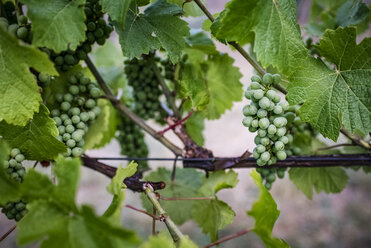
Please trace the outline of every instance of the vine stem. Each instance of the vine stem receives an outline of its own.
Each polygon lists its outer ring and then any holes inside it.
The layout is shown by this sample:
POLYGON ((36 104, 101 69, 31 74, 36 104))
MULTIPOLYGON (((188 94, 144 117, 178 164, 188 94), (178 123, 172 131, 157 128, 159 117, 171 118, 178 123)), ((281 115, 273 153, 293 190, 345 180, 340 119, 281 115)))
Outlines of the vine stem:
POLYGON ((15 224, 12 228, 7 231, 4 235, 0 237, 0 242, 1 242, 6 238, 16 229, 16 225, 15 224))
POLYGON ((157 220, 161 219, 159 217, 155 215, 150 213, 143 210, 141 210, 131 205, 127 204, 123 205, 127 208, 128 208, 133 210, 144 214, 147 215, 156 220, 157 220))
POLYGON ((166 225, 173 239, 176 243, 180 241, 184 236, 175 224, 167 214, 160 204, 155 193, 153 189, 150 185, 146 185, 144 189, 144 192, 152 203, 154 207, 160 216, 160 220, 164 222, 166 225))
POLYGON ((346 143, 342 143, 340 144, 336 144, 331 146, 321 147, 316 150, 316 152, 321 151, 328 150, 339 147, 348 146, 356 146, 353 144, 346 143))
POLYGON ((103 90, 107 97, 111 102, 114 107, 123 115, 128 117, 138 125, 145 131, 165 146, 170 150, 176 155, 181 156, 182 154, 182 150, 170 141, 163 136, 159 136, 157 132, 151 127, 145 123, 146 122, 136 115, 127 107, 118 100, 115 96, 112 91, 99 73, 95 66, 92 62, 88 56, 85 61, 88 67, 92 73, 103 90))
POLYGON ((162 135, 166 133, 167 131, 171 130, 180 125, 188 119, 193 113, 193 111, 190 111, 184 118, 177 121, 173 124, 163 130, 157 133, 161 135, 162 135))
MULTIPOLYGON (((249 62, 260 75, 264 75, 266 72, 263 67, 248 54, 239 44, 234 41, 227 41, 228 44, 232 46, 249 62)), ((204 13, 212 23, 216 20, 215 19, 211 13, 210 13, 206 7, 201 1, 202 0, 193 0, 204 13)), ((279 84, 273 86, 284 94, 287 94, 287 91, 284 86, 283 86, 279 84)))
POLYGON ((179 119, 181 118, 181 114, 180 114, 179 110, 176 105, 175 100, 164 79, 159 70, 157 66, 153 60, 151 60, 151 65, 157 79, 164 93, 166 99, 170 106, 173 111, 174 116, 179 119))
POLYGON ((242 236, 246 234, 250 231, 249 229, 245 229, 235 234, 229 235, 216 241, 209 244, 205 246, 204 247, 204 248, 208 248, 218 245, 222 243, 238 237, 242 236))
POLYGON ((343 127, 342 127, 340 131, 340 132, 353 142, 353 144, 357 145, 369 151, 371 151, 371 145, 362 139, 358 135, 354 135, 352 134, 347 130, 343 127))

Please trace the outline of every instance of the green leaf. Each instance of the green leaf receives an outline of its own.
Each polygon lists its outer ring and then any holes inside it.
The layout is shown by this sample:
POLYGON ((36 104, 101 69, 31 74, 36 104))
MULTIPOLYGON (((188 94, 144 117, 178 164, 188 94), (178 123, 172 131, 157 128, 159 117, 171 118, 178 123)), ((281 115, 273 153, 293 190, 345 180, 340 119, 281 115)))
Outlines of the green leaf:
POLYGON ((104 67, 119 66, 123 67, 124 56, 122 54, 120 50, 112 41, 108 40, 107 40, 105 44, 102 46, 100 46, 94 51, 93 55, 93 59, 94 63, 98 68, 100 67, 104 67))
POLYGON ((124 168, 120 167, 119 167, 116 172, 115 176, 113 177, 111 182, 109 186, 107 187, 107 191, 113 195, 119 195, 122 191, 123 188, 126 188, 126 185, 123 183, 124 179, 134 175, 137 170, 138 164, 134 162, 129 162, 131 163, 124 168))
POLYGON ((235 215, 235 213, 232 208, 225 203, 226 202, 221 201, 217 199, 211 200, 204 200, 196 201, 194 204, 192 216, 193 218, 200 228, 202 228, 203 233, 209 233, 211 241, 216 241, 218 238, 218 231, 224 228, 233 222, 235 215))
POLYGON ((48 58, 47 54, 42 52, 36 48, 19 41, 2 28, 0 28, 0 66, 0 73, 1 77, 0 82, 0 121, 5 120, 8 124, 20 125, 24 126, 29 120, 39 109, 39 105, 42 99, 39 90, 35 77, 30 71, 31 67, 37 71, 46 73, 52 75, 58 75, 52 63, 48 58))
POLYGON ((219 200, 216 196, 216 193, 222 189, 228 188, 232 188, 236 186, 238 182, 238 174, 231 170, 228 172, 220 171, 210 174, 208 178, 203 178, 203 184, 198 191, 199 195, 204 196, 214 196, 214 199, 208 200, 200 200, 195 202, 193 207, 192 216, 195 221, 204 233, 210 233, 210 237, 212 241, 217 240, 218 236, 218 230, 222 229, 227 225, 232 223, 235 215, 233 209, 224 202, 219 200))
POLYGON ((125 21, 128 10, 131 3, 131 0, 99 0, 99 1, 102 6, 103 11, 109 14, 110 18, 114 21, 116 21, 123 29, 124 27, 125 21))
MULTIPOLYGON (((176 173, 175 180, 171 182, 171 171, 164 168, 159 168, 156 172, 152 172, 152 173, 145 177, 145 180, 152 181, 162 181, 166 183, 166 188, 160 191, 162 196, 168 198, 193 197, 198 196, 197 191, 201 184, 202 173, 197 171, 193 169, 187 169, 177 168, 176 173)), ((171 218, 177 225, 181 225, 187 221, 191 219, 192 208, 195 202, 190 200, 176 200, 172 201, 161 201, 161 204, 167 212, 171 218)), ((141 196, 143 206, 151 213, 153 206, 149 201, 145 195, 141 196)))
POLYGON ((204 144, 204 138, 203 134, 204 126, 204 115, 200 112, 194 112, 191 117, 189 117, 186 121, 186 129, 188 134, 192 140, 196 142, 199 146, 203 146, 204 144))
POLYGON ((217 52, 214 42, 203 32, 198 32, 186 38, 186 40, 189 46, 194 49, 200 50, 208 54, 216 54, 217 52))
POLYGON ((358 46, 356 43, 356 30, 352 27, 348 27, 335 30, 327 30, 320 42, 317 48, 327 60, 332 62, 337 66, 336 70, 332 70, 319 61, 309 58, 298 63, 302 63, 301 69, 296 72, 291 78, 291 82, 289 85, 287 98, 291 104, 300 104, 304 102, 299 111, 301 119, 306 122, 310 122, 313 127, 321 132, 321 134, 336 141, 339 135, 339 131, 342 124, 353 133, 358 129, 363 133, 371 132, 371 89, 369 86, 369 79, 371 76, 371 38, 364 39, 358 46))
POLYGON ((230 41, 237 41, 243 44, 251 41, 252 34, 255 35, 253 47, 258 59, 265 68, 272 64, 282 72, 288 72, 291 67, 295 67, 294 57, 306 57, 307 53, 302 40, 296 14, 296 1, 292 0, 278 0, 274 1, 270 0, 261 1, 249 0, 233 0, 227 3, 226 8, 215 21, 211 27, 212 33, 218 39, 226 39, 230 41))
POLYGON ((356 25, 360 23, 366 19, 370 12, 370 11, 366 4, 361 1, 348 0, 348 1, 343 4, 337 11, 335 21, 338 26, 340 26, 344 27, 352 25, 356 25))
POLYGON ((309 199, 313 199, 312 198, 314 188, 318 194, 322 191, 329 193, 338 193, 342 191, 346 186, 348 181, 348 177, 346 173, 343 168, 337 167, 332 167, 328 168, 291 168, 289 171, 290 180, 295 184, 297 188, 303 192, 309 199))
POLYGON ((44 105, 40 105, 40 111, 29 121, 27 125, 23 127, 19 126, 10 125, 4 122, 5 121, 0 122, 0 133, 10 146, 19 148, 28 160, 32 160, 43 161, 43 160, 50 161, 57 157, 59 153, 62 153, 66 151, 66 146, 55 138, 58 134, 58 131, 54 121, 49 116, 49 111, 44 105))
POLYGON ((27 5, 27 14, 32 23, 33 38, 32 42, 35 46, 42 47, 46 47, 53 50, 57 53, 68 49, 75 50, 79 44, 86 39, 85 30, 86 32, 85 19, 85 15, 83 5, 86 0, 76 0, 72 1, 68 0, 20 0, 27 5))
POLYGON ((255 219, 255 225, 253 231, 261 238, 266 248, 270 248, 289 247, 289 246, 284 240, 276 238, 272 235, 272 231, 275 223, 279 216, 280 212, 277 208, 277 204, 276 203, 267 189, 263 186, 261 177, 254 169, 250 174, 253 179, 255 183, 259 188, 260 191, 259 198, 253 205, 252 209, 246 213, 255 219))
POLYGON ((182 51, 185 47, 185 42, 184 37, 189 34, 189 29, 186 22, 175 16, 182 13, 182 9, 178 6, 173 4, 167 3, 166 0, 158 0, 147 8, 145 9, 144 14, 138 13, 138 9, 136 8, 128 12, 124 29, 123 29, 116 25, 116 29, 119 35, 119 39, 122 49, 124 55, 130 59, 135 57, 139 59, 142 54, 147 54, 152 50, 163 48, 168 52, 168 55, 172 62, 176 63, 180 59, 182 51))
POLYGON ((1 138, 0 141, 0 196, 1 194, 0 201, 0 205, 5 205, 7 202, 19 200, 20 193, 19 192, 19 184, 14 182, 15 181, 10 180, 5 170, 4 164, 5 163, 3 162, 8 160, 9 148, 6 144, 1 138))
MULTIPOLYGON (((168 2, 176 4, 180 7, 182 7, 184 12, 184 16, 189 17, 189 16, 193 16, 194 17, 203 15, 203 13, 201 10, 194 1, 188 2, 183 1, 185 0, 168 0, 168 2)), ((201 0, 201 2, 205 3, 205 0, 201 0)))
POLYGON ((78 187, 78 185, 80 174, 80 169, 81 161, 77 158, 71 159, 67 159, 60 155, 53 166, 53 170, 58 179, 58 183, 57 190, 55 192, 56 197, 60 199, 58 200, 67 204, 72 208, 75 206, 75 198, 78 187))
POLYGON ((170 236, 166 233, 165 232, 161 232, 161 233, 155 236, 150 236, 148 241, 144 243, 139 247, 142 248, 165 248, 163 247, 170 248, 174 248, 176 247, 173 241, 170 236))
POLYGON ((119 119, 117 113, 115 109, 109 101, 104 99, 98 99, 98 105, 101 109, 101 113, 98 117, 89 127, 88 132, 84 135, 84 139, 85 143, 84 148, 86 150, 95 149, 103 147, 110 142, 112 138, 114 138, 117 127, 119 123, 119 119))

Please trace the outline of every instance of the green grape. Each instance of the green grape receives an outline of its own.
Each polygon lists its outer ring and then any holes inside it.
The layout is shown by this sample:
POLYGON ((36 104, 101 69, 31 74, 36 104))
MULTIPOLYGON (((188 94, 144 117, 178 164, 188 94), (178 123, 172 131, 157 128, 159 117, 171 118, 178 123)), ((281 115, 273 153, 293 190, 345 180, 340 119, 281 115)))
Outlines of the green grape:
POLYGON ((258 132, 259 137, 263 138, 263 136, 264 138, 267 134, 266 130, 262 129, 259 129, 258 132))
POLYGON ((267 130, 268 134, 274 135, 276 133, 277 129, 275 125, 271 124, 270 124, 267 130))
POLYGON ((253 97, 257 100, 262 99, 264 95, 264 91, 260 89, 256 90, 255 90, 253 94, 253 97))
POLYGON ((39 73, 38 78, 41 83, 45 84, 49 84, 50 82, 50 76, 44 73, 39 73))
POLYGON ((253 75, 251 78, 252 83, 253 82, 257 82, 260 83, 262 81, 261 77, 257 75, 253 75))
POLYGON ((63 97, 65 102, 67 102, 71 103, 72 102, 74 98, 72 94, 68 93, 65 93, 63 97))
POLYGON ((286 155, 285 151, 278 151, 276 154, 277 158, 280 160, 285 160, 287 156, 286 155))
POLYGON ((63 135, 65 132, 65 126, 59 126, 58 129, 59 135, 63 135))
POLYGON ((81 111, 80 110, 78 107, 75 107, 71 108, 69 112, 70 112, 71 115, 75 116, 79 115, 81 111))
POLYGON ((78 115, 74 115, 74 117, 73 115, 71 119, 73 124, 78 124, 80 121, 80 117, 78 115))
POLYGON ((76 145, 76 141, 73 139, 69 139, 68 141, 67 139, 66 145, 71 148, 74 148, 76 145))
POLYGON ((88 99, 85 104, 86 107, 90 109, 94 107, 95 105, 96 107, 96 101, 93 99, 88 99))
POLYGON ((280 141, 276 141, 278 142, 275 142, 275 147, 277 151, 280 151, 284 149, 284 143, 280 141))
POLYGON ((259 107, 261 107, 263 109, 268 109, 270 107, 271 101, 266 97, 264 97, 260 99, 259 103, 259 107))
POLYGON ((79 87, 75 85, 71 85, 69 88, 69 92, 73 95, 77 95, 79 92, 79 87))
POLYGON ((63 102, 63 95, 61 94, 56 94, 55 97, 56 101, 60 103, 63 102))
POLYGON ((250 116, 248 116, 243 119, 243 124, 244 126, 249 127, 251 124, 253 120, 254 119, 250 116))
POLYGON ((71 139, 71 134, 69 133, 64 133, 63 136, 63 141, 67 141, 71 139))
POLYGON ((96 118, 96 114, 92 111, 90 111, 88 112, 89 118, 91 121, 95 119, 96 118))
POLYGON ((281 137, 285 135, 286 133, 286 128, 284 127, 280 127, 282 128, 278 128, 276 134, 278 137, 281 137))
POLYGON ((64 120, 63 125, 65 126, 72 125, 72 120, 69 118, 68 118, 64 120))
POLYGON ((273 77, 273 83, 274 85, 278 85, 281 81, 281 76, 278 74, 274 74, 273 77))
POLYGON ((66 132, 71 134, 72 133, 75 131, 75 127, 71 124, 69 125, 67 125, 65 130, 66 132))
POLYGON ((262 80, 262 84, 265 85, 269 85, 273 83, 273 78, 272 74, 268 73, 267 73, 263 76, 262 80))
POLYGON ((19 154, 15 156, 15 160, 20 163, 24 161, 25 158, 23 154, 19 154))
POLYGON ((98 98, 100 95, 100 90, 98 88, 94 87, 90 89, 90 93, 91 97, 96 98, 98 98))
POLYGON ((256 90, 261 89, 261 84, 260 86, 259 82, 255 81, 252 81, 250 85, 250 86, 252 90, 256 90))
POLYGON ((277 105, 276 105, 273 110, 274 113, 278 115, 278 114, 282 114, 283 112, 283 108, 281 106, 277 105))
POLYGON ((260 127, 259 126, 259 121, 256 119, 254 119, 251 123, 251 127, 256 128, 260 127))
POLYGON ((77 142, 81 141, 82 140, 82 136, 84 136, 80 133, 82 132, 76 131, 72 133, 72 139, 77 142))
POLYGON ((266 137, 262 138, 261 137, 260 144, 262 144, 264 146, 268 146, 270 143, 270 139, 266 137))
POLYGON ((25 27, 21 27, 17 29, 16 34, 16 35, 18 38, 23 40, 26 39, 29 33, 27 28, 25 27))
POLYGON ((13 148, 11 151, 10 155, 12 156, 10 157, 14 157, 21 153, 19 149, 17 148, 13 148))
POLYGON ((58 126, 62 125, 62 121, 61 118, 57 117, 53 117, 53 119, 55 122, 57 126, 58 126))
POLYGON ((261 155, 261 157, 260 157, 263 162, 267 162, 270 158, 270 153, 266 151, 267 152, 263 152, 261 155))
POLYGON ((258 153, 262 153, 266 151, 266 147, 262 145, 257 145, 256 150, 258 153))
POLYGON ((280 141, 284 144, 288 144, 289 142, 289 140, 287 136, 283 136, 279 138, 279 142, 280 141))
POLYGON ((267 111, 263 109, 259 109, 257 113, 257 117, 259 118, 263 118, 267 116, 268 115, 267 111))
POLYGON ((263 129, 267 129, 269 127, 270 123, 268 118, 263 118, 259 120, 259 127, 263 129))
POLYGON ((84 129, 86 127, 85 123, 81 121, 82 122, 80 122, 75 126, 79 129, 84 129))
POLYGON ((80 115, 80 117, 81 121, 86 122, 89 120, 89 114, 86 112, 82 112, 80 115))

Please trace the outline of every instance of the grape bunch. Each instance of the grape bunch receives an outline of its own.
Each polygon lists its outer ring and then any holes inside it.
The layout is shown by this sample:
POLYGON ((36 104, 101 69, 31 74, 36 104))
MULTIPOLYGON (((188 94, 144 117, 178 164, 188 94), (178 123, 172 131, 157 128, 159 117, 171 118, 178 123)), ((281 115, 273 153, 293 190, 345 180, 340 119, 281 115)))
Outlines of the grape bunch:
POLYGON ((21 201, 13 202, 8 202, 2 209, 2 213, 4 213, 7 217, 9 219, 13 219, 17 221, 20 221, 28 212, 28 210, 26 208, 26 204, 24 201, 20 200, 21 201))
POLYGON ((18 148, 13 148, 15 149, 12 149, 10 154, 11 158, 7 161, 5 161, 5 168, 9 178, 17 182, 22 182, 23 178, 23 176, 25 173, 25 169, 22 165, 22 163, 25 159, 24 155, 22 154, 18 148))
POLYGON ((125 60, 125 72, 128 79, 128 83, 133 89, 133 94, 135 103, 134 108, 134 112, 145 120, 153 118, 158 118, 162 111, 160 99, 161 93, 157 79, 155 74, 152 69, 152 60, 160 60, 150 55, 150 57, 146 58, 139 59, 135 58, 131 60, 125 60))
MULTIPOLYGON (((175 74, 177 69, 177 65, 173 64, 169 58, 165 59, 167 60, 162 60, 161 63, 164 69, 164 77, 169 80, 174 80, 175 78, 175 74)), ((188 55, 186 54, 184 54, 178 65, 180 66, 180 68, 182 67, 187 60, 188 59, 188 55)))
POLYGON ((287 135, 285 137, 287 120, 283 115, 285 110, 288 108, 288 104, 285 102, 280 103, 280 97, 276 91, 270 87, 275 83, 279 83, 281 77, 277 74, 273 75, 267 72, 262 78, 256 75, 252 77, 252 82, 245 93, 245 97, 252 102, 243 108, 243 114, 246 116, 243 120, 243 125, 249 128, 250 132, 257 132, 257 135, 254 140, 255 144, 257 145, 253 152, 254 158, 256 158, 258 166, 270 165, 275 163, 277 157, 280 161, 286 159, 286 154, 284 150, 285 146, 288 142, 287 135))
MULTIPOLYGON (((121 146, 121 154, 130 157, 148 157, 148 153, 149 153, 147 145, 144 139, 144 134, 140 127, 138 126, 132 121, 126 117, 121 117, 121 124, 118 128, 118 134, 116 137, 119 142, 121 146)), ((140 169, 146 169, 148 166, 146 162, 140 162, 140 169)))
POLYGON ((110 35, 114 28, 109 24, 107 24, 103 17, 102 7, 97 0, 87 0, 84 9, 87 19, 85 23, 87 28, 86 35, 86 40, 80 44, 75 51, 71 50, 64 51, 60 53, 56 53, 52 51, 48 51, 49 55, 56 65, 56 68, 61 71, 67 71, 72 66, 78 64, 80 60, 84 60, 87 58, 87 54, 91 52, 92 46, 95 42, 100 45, 103 45, 110 35))
POLYGON ((91 122, 95 120, 102 110, 97 105, 97 99, 101 94, 100 90, 96 84, 92 82, 88 77, 85 77, 81 71, 68 75, 68 85, 67 83, 68 93, 64 94, 58 94, 55 96, 60 108, 51 110, 51 115, 57 126, 58 127, 59 135, 57 139, 65 143, 69 150, 64 155, 67 157, 71 156, 78 157, 83 154, 84 139, 83 138, 84 134, 88 131, 88 127, 91 122))
POLYGON ((264 185, 268 190, 271 189, 272 185, 272 184, 276 179, 276 175, 277 173, 277 177, 281 179, 284 178, 286 168, 273 168, 275 167, 269 168, 269 167, 267 168, 257 168, 256 171, 261 175, 264 185))
POLYGON ((7 19, 3 17, 0 17, 0 28, 4 28, 6 30, 12 35, 17 38, 23 40, 24 42, 31 43, 32 39, 31 25, 28 22, 28 18, 24 15, 19 15, 18 20, 16 17, 16 21, 13 23, 7 19))
MULTIPOLYGON (((16 182, 20 183, 23 181, 23 177, 26 171, 22 164, 25 159, 24 155, 21 152, 18 148, 12 148, 10 155, 10 159, 4 163, 6 171, 10 179, 16 182)), ((21 200, 16 202, 9 202, 2 208, 2 212, 6 215, 8 219, 14 219, 17 221, 21 220, 26 213, 27 215, 26 203, 21 200)))

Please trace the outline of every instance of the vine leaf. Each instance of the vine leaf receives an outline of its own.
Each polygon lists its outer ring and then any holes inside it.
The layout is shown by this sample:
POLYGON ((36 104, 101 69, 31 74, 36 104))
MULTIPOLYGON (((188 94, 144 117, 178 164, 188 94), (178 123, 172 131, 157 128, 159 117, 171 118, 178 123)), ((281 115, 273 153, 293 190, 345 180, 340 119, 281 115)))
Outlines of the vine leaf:
POLYGON ((312 199, 313 191, 313 187, 317 193, 324 191, 327 193, 338 193, 342 191, 346 186, 348 181, 348 177, 346 173, 343 168, 337 167, 332 167, 330 168, 313 168, 309 169, 297 168, 291 168, 289 171, 290 180, 295 184, 297 188, 303 192, 309 199, 312 199))
POLYGON ((0 73, 1 77, 0 82, 0 121, 5 120, 8 124, 20 125, 24 126, 33 115, 33 114, 39 110, 39 105, 42 99, 34 76, 29 70, 30 67, 40 72, 43 72, 52 75, 56 75, 58 74, 54 68, 53 63, 49 60, 47 55, 36 48, 19 41, 2 28, 0 28, 0 73))
POLYGON ((0 196, 1 194, 0 201, 0 205, 4 205, 8 202, 11 201, 15 201, 19 199, 19 184, 14 182, 15 181, 10 180, 6 172, 4 162, 8 160, 9 148, 6 144, 1 138, 0 140, 0 196))
POLYGON ((227 225, 232 223, 235 215, 233 209, 224 202, 219 200, 216 196, 217 192, 223 189, 228 188, 232 188, 236 186, 238 182, 238 175, 232 170, 228 172, 223 171, 219 171, 211 174, 208 178, 204 178, 203 185, 199 188, 198 193, 201 196, 214 196, 216 199, 208 200, 196 201, 194 204, 192 214, 193 218, 198 225, 204 233, 210 233, 211 241, 216 241, 218 238, 218 230, 222 229, 227 225))
POLYGON ((55 165, 54 164, 58 183, 57 186, 51 182, 48 177, 39 173, 32 169, 24 176, 24 181, 21 185, 22 198, 26 200, 28 204, 29 213, 18 224, 18 240, 19 244, 23 245, 38 241, 42 242, 40 247, 101 247, 136 247, 140 241, 135 234, 131 231, 126 230, 113 224, 108 218, 97 216, 90 207, 83 205, 80 209, 75 205, 75 199, 78 183, 81 163, 79 159, 67 159, 59 156, 55 165))
POLYGON ((87 150, 95 149, 103 147, 110 142, 115 135, 116 130, 119 123, 119 119, 116 111, 108 100, 102 99, 98 99, 98 105, 101 109, 101 113, 93 124, 89 128, 88 132, 84 136, 85 146, 84 144, 84 149, 87 150))
POLYGON ((124 194, 123 188, 126 188, 126 186, 123 182, 125 178, 132 176, 137 170, 138 163, 131 162, 129 165, 123 168, 121 167, 118 168, 115 175, 111 181, 110 185, 108 185, 107 190, 109 193, 113 195, 113 199, 110 205, 106 211, 103 216, 110 219, 112 223, 116 223, 116 225, 120 225, 121 221, 121 210, 125 195, 124 194))
POLYGON ((311 123, 313 127, 319 130, 323 135, 336 141, 339 135, 339 131, 342 125, 353 133, 358 130, 363 133, 367 133, 371 131, 371 89, 369 86, 369 79, 371 76, 371 38, 365 38, 361 43, 357 45, 356 40, 356 30, 353 26, 334 30, 327 30, 323 36, 317 48, 326 59, 336 65, 336 70, 330 69, 322 63, 311 58, 301 62, 306 65, 303 69, 297 71, 291 78, 291 82, 289 85, 287 99, 293 104, 300 104, 304 102, 299 111, 303 121, 311 123))
POLYGON ((205 62, 204 58, 207 55, 197 50, 196 54, 192 53, 190 57, 191 64, 185 65, 183 73, 183 78, 181 82, 181 95, 185 98, 189 97, 191 104, 194 109, 200 110, 205 113, 206 118, 211 120, 218 119, 227 110, 232 108, 234 102, 242 100, 243 89, 240 80, 242 76, 238 68, 233 66, 234 60, 226 54, 209 55, 209 59, 205 62))
POLYGON ((252 209, 246 213, 255 219, 255 226, 252 230, 261 238, 266 248, 283 248, 290 246, 282 239, 277 238, 272 235, 272 231, 275 223, 279 216, 280 212, 277 208, 277 204, 276 203, 267 189, 263 186, 261 178, 259 174, 254 170, 253 170, 250 175, 253 179, 255 183, 259 188, 260 191, 259 198, 253 205, 252 209))
POLYGON ((258 59, 265 68, 272 64, 282 72, 287 72, 296 66, 293 58, 298 57, 306 57, 307 53, 301 38, 300 28, 297 22, 296 11, 296 1, 292 0, 266 0, 262 1, 248 0, 233 0, 227 4, 225 9, 218 17, 211 27, 212 34, 220 40, 225 39, 242 43, 250 42, 254 44, 254 50, 258 59))
POLYGON ((84 0, 77 0, 73 1, 65 0, 23 0, 21 1, 27 5, 27 14, 32 22, 33 39, 32 42, 35 46, 42 47, 46 47, 53 50, 57 53, 68 49, 75 50, 79 44, 86 39, 85 31, 86 31, 84 7, 83 9, 84 0))
MULTIPOLYGON (((145 180, 152 181, 162 181, 166 183, 166 188, 160 191, 162 196, 168 198, 191 197, 197 196, 197 191, 201 184, 202 173, 198 172, 194 169, 183 169, 177 168, 175 180, 171 182, 171 171, 164 168, 159 168, 156 172, 152 172, 152 173, 145 177, 145 180)), ((172 201, 161 201, 161 204, 167 212, 171 218, 177 225, 181 225, 192 218, 192 209, 195 201, 187 200, 176 201, 170 200, 172 201)), ((153 206, 144 194, 141 197, 143 205, 149 213, 153 210, 153 206)))
POLYGON ((194 112, 186 121, 186 129, 188 134, 192 140, 196 142, 199 146, 203 146, 204 144, 204 140, 203 131, 205 126, 204 125, 204 118, 205 118, 202 112, 196 111, 198 112, 194 112))
POLYGON ((117 22, 121 27, 122 28, 124 28, 124 25, 127 13, 131 4, 132 0, 99 0, 99 1, 102 6, 103 11, 109 14, 109 15, 112 20, 117 22))
POLYGON ((182 10, 179 6, 165 2, 167 0, 159 0, 154 3, 145 9, 144 13, 138 13, 138 8, 130 9, 127 15, 124 30, 118 25, 116 25, 116 29, 119 35, 119 39, 122 49, 124 55, 130 59, 135 57, 139 59, 142 54, 147 54, 152 50, 163 48, 167 51, 171 61, 175 63, 179 61, 182 51, 185 47, 185 41, 184 37, 189 35, 189 29, 186 22, 175 16, 181 14, 182 10))
POLYGON ((347 27, 345 26, 355 25, 359 24, 367 18, 370 12, 370 11, 366 4, 361 1, 357 1, 347 0, 338 10, 336 14, 335 21, 335 22, 338 26, 347 27))
POLYGON ((19 148, 28 160, 32 160, 43 161, 43 160, 50 161, 56 158, 59 154, 67 151, 66 146, 55 138, 58 136, 58 131, 54 121, 49 116, 49 111, 44 105, 40 105, 40 111, 34 115, 33 119, 29 120, 28 124, 24 127, 11 125, 3 121, 0 124, 0 133, 10 146, 19 148))
POLYGON ((197 248, 198 246, 193 243, 189 238, 188 236, 185 236, 181 238, 178 246, 176 246, 174 242, 168 233, 162 232, 161 231, 158 235, 154 236, 150 236, 148 241, 144 243, 139 247, 142 248, 160 248, 164 247, 169 248, 177 248, 175 247, 184 248, 197 248))

